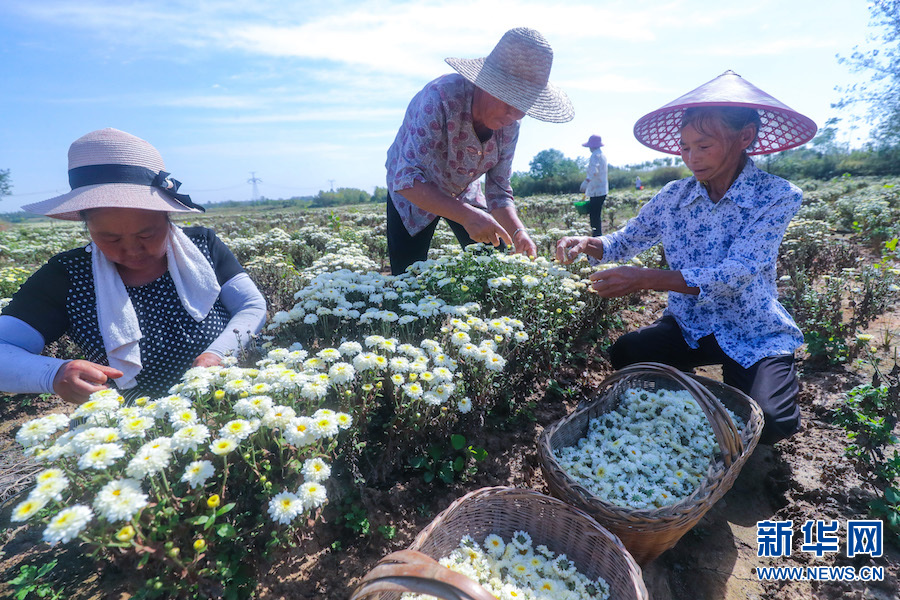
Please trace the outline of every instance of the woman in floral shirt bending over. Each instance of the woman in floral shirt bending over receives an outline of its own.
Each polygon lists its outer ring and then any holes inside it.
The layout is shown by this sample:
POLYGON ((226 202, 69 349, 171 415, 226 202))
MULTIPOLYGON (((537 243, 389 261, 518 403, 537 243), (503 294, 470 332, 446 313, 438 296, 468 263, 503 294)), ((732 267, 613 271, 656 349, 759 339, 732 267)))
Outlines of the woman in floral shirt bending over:
POLYGON ((507 32, 488 57, 476 59, 445 59, 459 74, 444 75, 426 85, 411 101, 402 124, 387 156, 387 240, 392 272, 399 275, 416 261, 425 260, 439 217, 444 217, 463 246, 476 242, 494 245, 514 245, 516 251, 534 255, 536 248, 516 213, 510 179, 520 120, 526 115, 548 122, 565 122, 572 119, 574 112, 566 95, 548 82, 553 50, 539 32, 517 27, 507 32), (478 180, 486 174, 484 195, 478 180))
POLYGON ((772 444, 799 431, 800 415, 796 399, 799 388, 792 352, 804 342, 799 328, 777 299, 776 261, 781 240, 790 220, 801 205, 802 191, 787 181, 758 169, 748 155, 776 152, 801 145, 815 136, 816 124, 730 71, 638 120, 634 130, 639 141, 657 150, 680 155, 694 176, 667 184, 620 231, 597 238, 565 237, 557 243, 557 259, 567 264, 583 253, 596 260, 622 262, 661 242, 669 265, 669 270, 623 266, 594 272, 592 288, 602 296, 617 297, 642 290, 668 291, 668 306, 662 318, 651 325, 624 335, 610 348, 610 359, 615 369, 638 362, 662 362, 686 371, 702 365, 722 364, 724 382, 743 391, 759 403, 766 417, 761 442, 772 444))

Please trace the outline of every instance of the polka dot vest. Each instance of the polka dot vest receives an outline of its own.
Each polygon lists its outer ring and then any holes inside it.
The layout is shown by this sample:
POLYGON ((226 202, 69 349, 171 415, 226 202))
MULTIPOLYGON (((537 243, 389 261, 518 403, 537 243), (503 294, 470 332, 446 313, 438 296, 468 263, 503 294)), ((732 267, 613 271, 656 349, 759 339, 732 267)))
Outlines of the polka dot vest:
MULTIPOLYGON (((166 272, 163 276, 143 286, 126 288, 135 310, 142 335, 139 345, 143 368, 137 376, 135 387, 121 392, 128 400, 141 396, 161 397, 168 394, 168 390, 177 383, 196 357, 204 351, 224 330, 230 318, 220 299, 216 301, 206 318, 200 322, 195 321, 183 307, 171 276, 166 272)), ((70 283, 66 308, 70 324, 69 335, 85 354, 85 359, 100 364, 109 365, 99 329, 90 253, 86 248, 84 252, 60 254, 60 262, 68 274, 70 283)), ((188 235, 207 259, 212 261, 205 237, 188 235)))

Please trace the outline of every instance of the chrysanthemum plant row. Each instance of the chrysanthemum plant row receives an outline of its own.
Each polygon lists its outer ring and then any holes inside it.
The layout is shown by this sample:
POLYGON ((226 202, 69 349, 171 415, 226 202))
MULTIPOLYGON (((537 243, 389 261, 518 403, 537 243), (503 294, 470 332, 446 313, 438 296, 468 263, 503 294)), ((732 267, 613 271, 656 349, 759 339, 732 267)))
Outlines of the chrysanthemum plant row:
POLYGON ((70 415, 49 415, 25 424, 16 437, 29 454, 46 465, 27 497, 14 508, 13 521, 42 523, 45 542, 82 541, 96 556, 138 569, 146 583, 139 594, 190 597, 199 594, 243 594, 252 586, 254 558, 298 539, 321 517, 328 490, 339 484, 329 476, 363 442, 380 454, 425 443, 435 432, 476 423, 462 420, 470 411, 487 411, 500 395, 498 383, 509 360, 519 349, 534 343, 537 329, 564 332, 571 321, 597 305, 582 298, 585 282, 547 262, 505 255, 461 252, 419 265, 408 275, 393 277, 347 270, 355 254, 344 252, 317 262, 292 311, 276 314, 267 332, 272 335, 267 355, 250 369, 227 360, 227 366, 190 369, 165 398, 142 398, 126 407, 116 391, 99 392, 70 415))

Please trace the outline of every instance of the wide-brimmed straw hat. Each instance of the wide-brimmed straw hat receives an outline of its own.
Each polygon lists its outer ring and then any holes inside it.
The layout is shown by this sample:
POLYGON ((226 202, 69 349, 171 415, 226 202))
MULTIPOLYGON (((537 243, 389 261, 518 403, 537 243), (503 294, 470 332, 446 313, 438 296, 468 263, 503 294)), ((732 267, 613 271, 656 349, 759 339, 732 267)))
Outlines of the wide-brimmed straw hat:
POLYGON ((553 52, 548 42, 539 32, 528 28, 515 28, 506 32, 488 57, 475 59, 445 58, 446 62, 464 77, 486 92, 530 116, 541 121, 560 123, 570 121, 574 116, 574 109, 566 94, 548 82, 553 58, 553 52))
POLYGON ((591 135, 586 143, 582 144, 582 146, 587 148, 594 149, 604 146, 601 136, 595 135, 591 135))
POLYGON ((680 131, 682 118, 686 109, 694 107, 754 107, 760 115, 761 125, 756 143, 747 154, 766 154, 785 150, 802 145, 813 138, 818 128, 812 120, 790 108, 750 83, 734 72, 729 70, 721 75, 639 119, 634 127, 634 135, 643 145, 670 154, 681 154, 680 143, 680 131))
POLYGON ((176 193, 181 183, 171 178, 158 151, 144 140, 112 127, 88 133, 71 144, 68 154, 70 192, 44 201, 22 206, 26 211, 66 220, 81 220, 80 211, 95 208, 130 208, 170 212, 205 212, 202 207, 192 202, 188 195, 176 193))

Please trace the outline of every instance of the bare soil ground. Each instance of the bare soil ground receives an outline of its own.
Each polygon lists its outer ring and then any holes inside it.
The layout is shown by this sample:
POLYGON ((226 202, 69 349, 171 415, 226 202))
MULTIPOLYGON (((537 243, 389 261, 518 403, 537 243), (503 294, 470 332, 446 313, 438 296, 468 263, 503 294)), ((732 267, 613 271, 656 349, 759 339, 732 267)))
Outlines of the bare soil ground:
MULTIPOLYGON (((791 439, 769 447, 757 447, 730 491, 677 545, 644 568, 644 579, 652 599, 707 600, 895 599, 899 597, 900 549, 886 542, 884 557, 849 559, 843 551, 818 558, 798 550, 803 538, 799 528, 808 519, 839 520, 843 529, 848 519, 867 519, 867 504, 875 493, 842 454, 847 443, 845 432, 830 424, 830 415, 844 392, 871 379, 867 372, 841 367, 816 372, 805 368, 801 359, 801 406, 805 428, 791 439), (885 580, 867 583, 759 582, 754 569, 766 566, 884 566, 885 580), (757 522, 763 520, 794 520, 793 556, 769 559, 757 557, 757 522)), ((473 479, 450 486, 422 486, 418 479, 360 491, 371 526, 369 536, 355 536, 343 527, 332 524, 333 513, 325 512, 326 523, 318 523, 297 547, 282 552, 261 565, 257 594, 262 600, 348 598, 356 581, 387 553, 406 547, 437 513, 466 492, 483 486, 506 485, 525 487, 548 493, 537 462, 537 440, 542 429, 572 411, 611 371, 600 349, 587 348, 588 358, 581 366, 554 375, 559 384, 581 391, 564 397, 541 390, 533 420, 524 420, 515 428, 488 431, 481 441, 489 455, 473 479), (397 533, 390 541, 377 531, 380 525, 395 525, 397 533), (336 539, 341 541, 340 549, 332 546, 336 539)), ((9 526, 9 513, 16 500, 5 498, 0 517, 0 571, 0 598, 13 595, 8 583, 24 564, 37 564, 59 558, 52 584, 72 599, 124 599, 133 573, 97 567, 72 547, 49 548, 41 542, 39 529, 9 526)), ((0 401, 0 472, 8 474, 21 459, 13 440, 18 425, 39 414, 65 408, 57 398, 45 398, 23 405, 21 397, 0 401)), ((896 308, 869 327, 872 334, 900 329, 896 308)), ((629 329, 649 322, 658 311, 656 306, 626 315, 629 329)), ((702 373, 715 378, 715 370, 702 373)))

